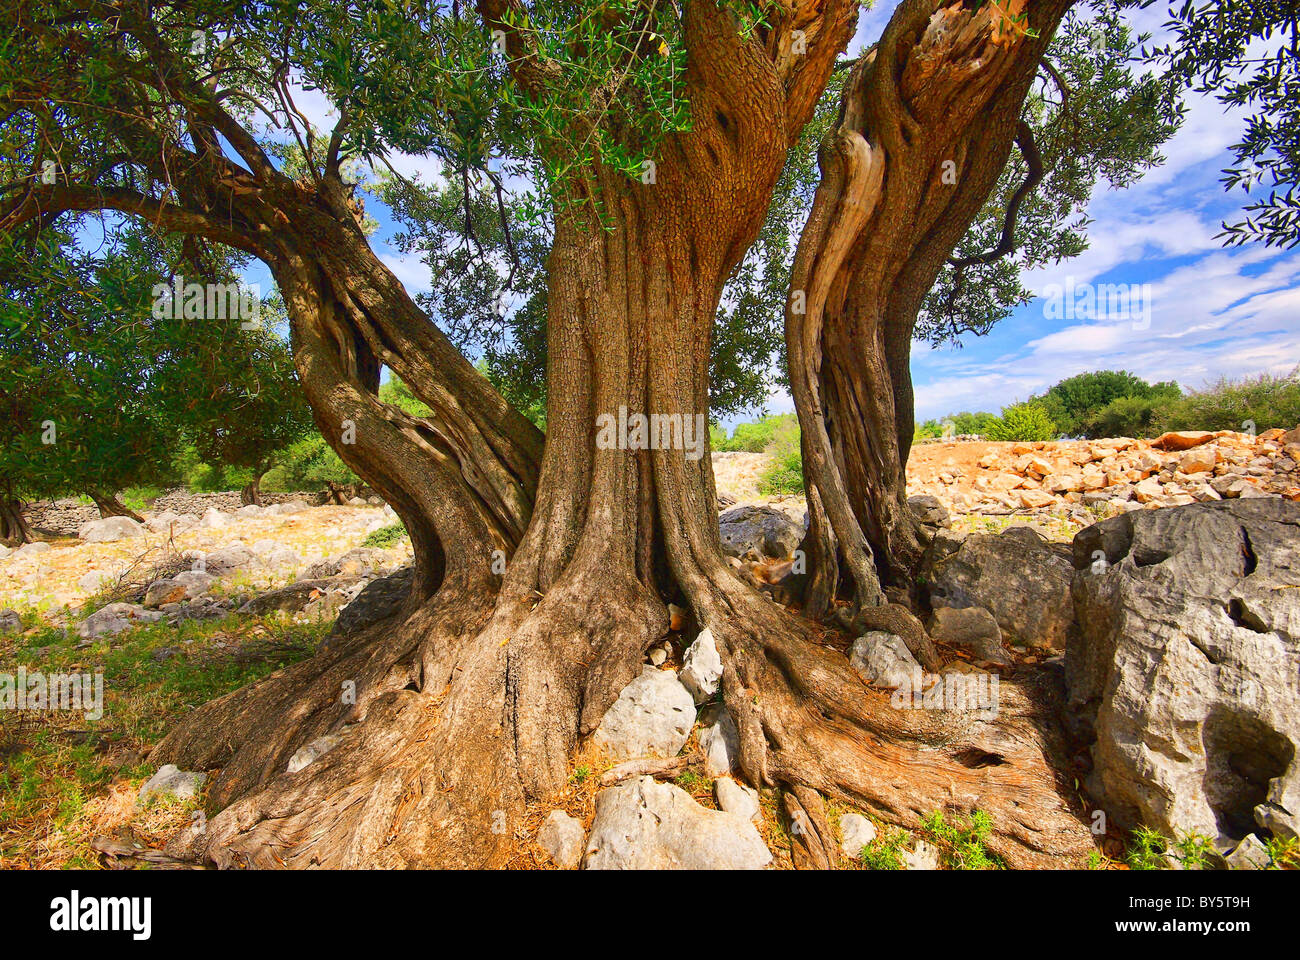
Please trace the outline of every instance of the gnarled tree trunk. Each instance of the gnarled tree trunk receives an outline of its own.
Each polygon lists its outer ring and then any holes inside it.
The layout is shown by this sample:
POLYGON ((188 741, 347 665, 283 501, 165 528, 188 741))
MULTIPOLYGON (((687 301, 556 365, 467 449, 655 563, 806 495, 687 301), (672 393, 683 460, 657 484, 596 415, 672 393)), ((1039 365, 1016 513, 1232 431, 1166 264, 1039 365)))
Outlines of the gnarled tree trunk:
MULTIPOLYGON (((690 450, 683 435, 648 450, 609 436, 602 418, 641 414, 707 423, 709 335, 724 282, 756 235, 786 154, 852 31, 856 3, 810 0, 787 4, 776 26, 745 38, 727 12, 707 1, 683 5, 693 129, 661 145, 654 183, 640 183, 596 164, 557 218, 548 299, 548 434, 537 472, 539 438, 435 331, 365 244, 333 179, 305 199, 280 186, 261 194, 285 219, 257 237, 288 306, 295 360, 318 425, 341 458, 397 510, 412 537, 417 567, 411 598, 396 616, 196 712, 161 741, 151 759, 219 771, 210 796, 221 812, 174 846, 223 866, 496 866, 510 860, 527 804, 544 801, 567 783, 573 751, 639 670, 646 650, 669 630, 665 601, 680 595, 714 636, 724 662, 723 697, 741 732, 739 767, 751 783, 787 788, 787 810, 812 824, 800 843, 804 863, 827 863, 833 846, 820 794, 869 805, 901 824, 951 802, 991 806, 1000 827, 993 848, 1018 864, 1059 862, 1078 853, 1084 832, 1052 791, 1032 703, 1006 707, 1009 727, 893 711, 884 695, 868 690, 817 628, 780 608, 738 578, 721 555, 710 461, 690 450), (388 365, 435 414, 414 418, 376 400, 380 365, 388 365), (286 771, 294 752, 326 734, 338 744, 299 772, 286 771), (791 54, 795 29, 808 37, 807 53, 791 54), (593 199, 601 201, 602 223, 586 218, 593 199)), ((518 23, 495 18, 496 3, 480 2, 480 11, 517 41, 518 23)))
POLYGON ((876 47, 857 64, 843 90, 840 121, 821 149, 822 180, 796 254, 787 320, 791 384, 801 425, 812 521, 807 542, 811 576, 806 608, 815 616, 829 611, 837 594, 850 594, 859 608, 879 602, 882 585, 908 590, 923 550, 918 526, 907 505, 905 472, 914 424, 909 355, 918 311, 944 263, 983 206, 1007 160, 1025 100, 1047 44, 1071 0, 941 7, 923 0, 902 3, 876 47))
POLYGON ((241 504, 263 506, 260 494, 260 484, 263 477, 269 468, 265 467, 256 467, 252 480, 241 488, 240 495, 241 504))

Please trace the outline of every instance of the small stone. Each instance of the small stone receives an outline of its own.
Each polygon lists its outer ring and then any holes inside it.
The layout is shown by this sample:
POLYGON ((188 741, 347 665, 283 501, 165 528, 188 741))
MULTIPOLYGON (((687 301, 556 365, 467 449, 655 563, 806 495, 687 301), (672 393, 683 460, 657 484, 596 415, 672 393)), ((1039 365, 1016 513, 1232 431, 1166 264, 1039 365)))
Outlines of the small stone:
POLYGON ((139 803, 143 805, 154 797, 165 797, 181 799, 194 799, 198 796, 206 779, 206 773, 182 771, 174 764, 167 764, 160 768, 141 788, 138 795, 139 803))
POLYGON ((166 604, 176 603, 188 598, 187 588, 185 584, 172 579, 163 579, 150 584, 146 591, 142 604, 147 608, 156 609, 166 604))
POLYGON ((940 858, 938 849, 925 841, 917 838, 914 849, 902 852, 901 859, 905 869, 912 870, 937 870, 940 866, 940 858))
POLYGON ((746 785, 738 783, 730 777, 725 776, 717 778, 714 783, 715 797, 720 809, 726 812, 735 814, 756 822, 761 822, 761 809, 757 791, 746 785))
POLYGON ((1002 644, 1001 630, 992 613, 981 607, 939 607, 935 609, 930 626, 930 636, 937 641, 952 644, 968 651, 983 660, 1008 666, 1011 662, 1002 644))
POLYGON ((587 869, 763 869, 773 858, 752 821, 737 814, 704 808, 678 786, 656 782, 652 777, 645 776, 601 791, 596 798, 596 812, 587 841, 583 865, 587 869))
POLYGON ((561 869, 572 869, 578 866, 584 853, 585 837, 581 822, 560 810, 554 810, 545 819, 537 835, 537 842, 561 869))
POLYGON ((1234 850, 1225 857, 1225 861, 1230 869, 1243 870, 1260 870, 1267 869, 1271 863, 1272 859, 1266 847, 1255 834, 1248 834, 1238 845, 1234 850))
POLYGON ((719 776, 729 773, 739 752, 739 732, 732 717, 725 707, 719 704, 712 704, 700 713, 701 727, 698 737, 701 750, 705 758, 705 771, 710 776, 719 776))
POLYGON ((850 666, 871 686, 884 689, 894 689, 912 685, 920 673, 920 667, 907 648, 903 640, 897 636, 883 631, 869 631, 855 641, 850 651, 850 666))
POLYGON ((199 527, 206 529, 221 529, 226 527, 233 521, 233 517, 229 514, 225 513, 214 507, 210 507, 203 515, 198 523, 199 527))
POLYGON ((851 859, 859 859, 863 849, 876 839, 877 831, 875 826, 869 818, 856 813, 846 813, 840 819, 841 839, 841 848, 845 855, 851 859))
POLYGON ((705 628, 697 637, 687 650, 683 662, 683 668, 678 678, 681 683, 692 695, 697 704, 707 702, 717 691, 723 669, 723 665, 711 631, 705 628))
POLYGON ((120 540, 144 536, 145 529, 142 524, 128 517, 114 516, 90 521, 82 525, 78 531, 78 538, 88 543, 116 542, 120 540))
POLYGON ((78 625, 77 632, 80 637, 89 639, 105 635, 113 635, 139 623, 154 622, 163 618, 163 613, 147 610, 143 606, 122 602, 109 604, 89 616, 78 625))
POLYGON ((695 701, 671 670, 659 670, 647 666, 641 675, 629 683, 603 717, 593 738, 617 760, 645 757, 674 757, 685 744, 696 719, 695 701))

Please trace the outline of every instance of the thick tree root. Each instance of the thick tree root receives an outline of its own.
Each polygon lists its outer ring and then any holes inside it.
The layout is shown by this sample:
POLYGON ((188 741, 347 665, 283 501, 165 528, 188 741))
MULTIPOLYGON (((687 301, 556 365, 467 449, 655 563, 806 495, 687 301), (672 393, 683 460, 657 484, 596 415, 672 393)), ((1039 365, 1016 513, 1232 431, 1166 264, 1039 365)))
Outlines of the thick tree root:
POLYGON ((514 836, 528 800, 551 795, 564 785, 578 737, 594 728, 620 690, 634 677, 646 647, 667 632, 666 611, 634 583, 613 591, 607 604, 591 605, 587 588, 566 579, 535 605, 527 598, 500 598, 489 615, 488 602, 432 602, 401 623, 398 617, 345 640, 336 648, 202 707, 158 745, 150 759, 202 770, 222 766, 209 798, 222 809, 201 832, 188 831, 172 841, 168 852, 231 867, 481 867, 502 865, 513 853, 514 836), (337 744, 297 773, 286 769, 295 751, 325 734, 339 737, 337 744), (355 689, 354 704, 339 693, 355 689))
POLYGON ((864 808, 885 821, 914 830, 934 810, 967 815, 977 808, 991 815, 994 827, 987 847, 1010 867, 1078 867, 1092 844, 1087 826, 1066 802, 1067 784, 1048 759, 1065 755, 1039 692, 1005 681, 999 685, 998 713, 992 720, 967 712, 894 708, 889 694, 870 689, 848 666, 843 654, 822 644, 811 627, 773 606, 731 595, 728 616, 703 616, 716 638, 724 660, 723 693, 741 735, 739 766, 751 783, 786 788, 787 816, 800 818, 795 847, 795 865, 822 866, 836 861, 834 838, 828 836, 817 793, 864 808))
MULTIPOLYGON (((209 799, 222 810, 205 827, 176 838, 167 852, 230 867, 476 867, 504 865, 512 856, 526 806, 563 790, 574 751, 639 669, 645 649, 668 632, 666 611, 638 583, 603 580, 607 602, 590 603, 592 585, 572 567, 544 598, 508 597, 431 601, 402 620, 400 616, 200 709, 158 745, 151 759, 204 770, 220 767, 209 799), (295 751, 329 733, 338 743, 298 772, 286 770, 295 751)), ((782 788, 798 866, 824 868, 836 864, 839 851, 820 798, 861 806, 887 822, 914 829, 931 812, 988 812, 995 826, 987 847, 1012 867, 1073 867, 1091 846, 1087 827, 1065 804, 1061 785, 1047 758, 1056 751, 1045 710, 1019 685, 1003 682, 996 720, 964 713, 893 708, 888 694, 869 689, 819 631, 727 575, 708 606, 693 604, 700 622, 711 628, 724 662, 723 697, 741 733, 738 766, 752 784, 782 788)))

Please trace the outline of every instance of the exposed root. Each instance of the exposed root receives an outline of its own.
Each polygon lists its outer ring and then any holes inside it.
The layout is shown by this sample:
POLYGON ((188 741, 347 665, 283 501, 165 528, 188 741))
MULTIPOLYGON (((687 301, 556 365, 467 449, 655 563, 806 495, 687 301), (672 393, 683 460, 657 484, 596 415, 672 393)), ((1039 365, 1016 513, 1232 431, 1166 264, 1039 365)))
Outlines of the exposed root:
POLYGON ((739 768, 753 784, 787 788, 787 813, 807 818, 809 831, 796 845, 796 865, 821 866, 836 860, 815 793, 866 808, 885 820, 913 830, 933 810, 968 813, 977 808, 989 813, 995 826, 988 847, 1011 867, 1068 867, 1078 865, 1091 845, 1088 828, 1066 803, 1064 781, 1052 767, 1048 756, 1061 756, 1047 712, 1017 683, 1000 682, 997 716, 991 720, 970 712, 894 708, 888 694, 870 689, 848 665, 842 653, 821 644, 811 626, 747 591, 726 589, 726 604, 699 616, 712 630, 724 662, 723 694, 740 732, 739 768))
POLYGON ((606 604, 591 604, 589 585, 566 577, 535 605, 527 598, 501 596, 489 614, 486 603, 432 601, 400 623, 396 618, 345 640, 337 647, 201 708, 158 746, 151 759, 203 770, 221 766, 211 797, 222 809, 200 834, 186 833, 174 840, 168 852, 208 860, 222 867, 482 867, 503 865, 512 855, 515 826, 530 800, 551 795, 565 786, 570 758, 581 735, 594 726, 636 671, 646 648, 667 631, 667 611, 634 582, 614 589, 606 604), (288 772, 289 760, 299 748, 328 733, 337 741, 300 771, 288 772), (355 703, 339 694, 355 689, 355 703))

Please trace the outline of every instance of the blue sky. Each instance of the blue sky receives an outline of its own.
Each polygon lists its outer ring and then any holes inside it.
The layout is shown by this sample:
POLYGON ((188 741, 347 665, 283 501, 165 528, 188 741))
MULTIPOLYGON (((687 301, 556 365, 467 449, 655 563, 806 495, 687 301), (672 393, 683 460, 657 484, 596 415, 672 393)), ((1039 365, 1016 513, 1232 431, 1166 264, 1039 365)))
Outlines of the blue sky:
MULTIPOLYGON (((1224 218, 1235 218, 1245 198, 1241 192, 1225 193, 1218 177, 1231 160, 1228 147, 1241 137, 1244 116, 1228 112, 1214 99, 1192 96, 1183 128, 1163 147, 1168 162, 1125 191, 1102 189, 1090 201, 1090 248, 1079 258, 1028 274, 1025 285, 1039 295, 1054 284, 1149 284, 1150 324, 1100 319, 1053 319, 1041 298, 1017 310, 985 337, 965 336, 961 349, 914 344, 912 362, 918 420, 964 410, 992 410, 1042 391, 1061 379, 1091 369, 1126 369, 1151 381, 1174 380, 1193 390, 1224 376, 1233 378, 1265 372, 1283 376, 1300 364, 1300 249, 1289 253, 1257 246, 1225 249, 1215 237, 1224 218)), ((385 210, 372 201, 367 208, 381 225, 373 241, 381 257, 413 294, 429 288, 429 270, 417 259, 404 259, 385 242, 394 230, 385 210)), ((881 0, 862 14, 853 52, 876 40, 897 4, 892 0, 881 0)), ((297 105, 322 129, 333 127, 329 103, 316 92, 297 92, 297 105)), ((1159 35, 1167 7, 1161 2, 1130 17, 1137 29, 1159 35)), ((405 175, 437 176, 437 162, 413 157, 394 157, 393 166, 405 175)), ((770 413, 794 409, 788 394, 773 392, 766 407, 770 413)), ((270 288, 265 269, 253 269, 247 278, 270 288)), ((757 410, 725 422, 752 419, 757 410)))

